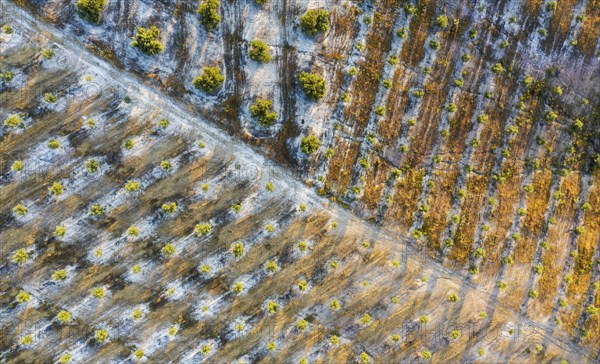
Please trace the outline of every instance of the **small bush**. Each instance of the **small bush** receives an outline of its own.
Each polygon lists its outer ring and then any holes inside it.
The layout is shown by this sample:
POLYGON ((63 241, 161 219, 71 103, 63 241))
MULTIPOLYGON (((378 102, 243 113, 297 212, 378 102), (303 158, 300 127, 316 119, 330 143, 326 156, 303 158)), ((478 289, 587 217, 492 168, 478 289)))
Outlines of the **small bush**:
POLYGON ((52 275, 52 280, 55 281, 61 281, 67 278, 67 274, 66 270, 62 269, 58 269, 60 270, 56 270, 52 275))
POLYGON ((456 329, 455 329, 450 332, 449 337, 454 340, 458 339, 461 335, 461 334, 460 330, 456 329))
POLYGON ((219 67, 204 67, 201 75, 195 78, 192 83, 194 87, 208 93, 212 93, 222 85, 225 79, 225 78, 221 73, 219 67))
POLYGON ((49 141, 47 146, 51 149, 58 149, 61 145, 59 141, 55 139, 53 139, 49 141))
POLYGON ((318 100, 324 97, 326 90, 326 82, 320 75, 312 73, 305 72, 301 72, 298 77, 300 81, 302 87, 308 97, 314 100, 318 100))
POLYGON ((139 235, 139 229, 135 226, 133 225, 129 227, 127 231, 127 235, 132 236, 134 237, 139 235))
POLYGON ((95 204, 90 207, 90 214, 94 216, 98 216, 103 214, 104 212, 103 208, 100 205, 96 204, 95 204))
POLYGON ((125 185, 125 189, 130 192, 134 192, 140 189, 140 183, 137 181, 129 180, 131 181, 127 181, 125 185))
POLYGON ((238 259, 242 257, 245 251, 243 243, 236 243, 232 246, 231 250, 231 254, 232 253, 234 257, 238 259))
POLYGON ((142 359, 143 359, 144 355, 144 351, 142 349, 138 349, 133 353, 135 354, 133 354, 135 358, 139 360, 142 359))
POLYGON ((303 32, 309 35, 313 36, 320 32, 326 32, 329 28, 329 12, 323 9, 309 9, 300 19, 300 26, 303 32))
POLYGON ((359 359, 361 363, 368 363, 370 360, 370 356, 364 351, 359 354, 359 359))
POLYGON ((165 160, 160 162, 160 166, 164 171, 169 170, 173 167, 172 166, 170 162, 165 160))
POLYGON ((18 303, 24 303, 28 302, 31 298, 30 294, 28 292, 24 291, 21 291, 17 294, 16 299, 18 303))
POLYGON ((494 73, 499 74, 503 74, 505 71, 504 67, 499 63, 497 63, 493 65, 491 69, 494 73))
POLYGON ((555 11, 557 8, 557 2, 555 1, 551 1, 546 4, 546 10, 549 12, 555 11))
POLYGON ((210 232, 212 228, 210 224, 208 223, 199 223, 198 225, 197 223, 194 229, 194 232, 196 236, 202 236, 206 235, 210 232))
POLYGON ((313 135, 308 135, 302 139, 300 148, 303 153, 307 155, 309 155, 318 150, 322 143, 320 139, 313 135))
POLYGON ((143 316, 143 311, 139 309, 136 309, 132 312, 131 317, 134 320, 138 320, 142 318, 143 316))
POLYGON ((105 291, 103 288, 97 287, 92 289, 92 296, 97 299, 101 299, 105 297, 105 291))
POLYGON ((277 119, 277 113, 273 111, 272 106, 272 100, 264 99, 257 99, 255 103, 250 106, 250 112, 252 116, 257 119, 259 125, 266 127, 267 126, 271 126, 277 119))
POLYGON ((64 354, 59 358, 59 363, 63 364, 68 363, 71 361, 71 357, 73 357, 68 353, 64 354))
POLYGON ((21 126, 22 126, 22 119, 19 115, 15 114, 11 114, 13 115, 9 115, 4 121, 4 125, 11 128, 15 128, 21 126))
POLYGON ((260 40, 253 40, 250 44, 249 57, 255 61, 261 63, 269 63, 272 58, 270 51, 270 47, 264 41, 260 40))
POLYGON ((11 166, 11 171, 20 171, 22 170, 24 166, 22 162, 23 161, 17 160, 16 161, 15 160, 11 166))
POLYGON ((211 31, 217 28, 220 22, 221 18, 219 14, 219 7, 220 3, 216 0, 208 0, 199 5, 197 10, 197 14, 199 14, 201 23, 207 31, 211 31))
POLYGON ((233 292, 238 294, 243 292, 244 288, 244 284, 241 282, 237 282, 233 284, 232 289, 233 292))
POLYGON ((24 346, 31 345, 33 343, 33 339, 31 335, 28 334, 28 335, 23 336, 20 341, 20 344, 24 346))
POLYGON ((265 186, 266 190, 269 192, 274 192, 274 187, 273 183, 269 182, 267 182, 265 186))
POLYGON ((94 23, 98 23, 100 19, 102 11, 106 4, 106 0, 78 0, 76 3, 77 8, 81 17, 89 21, 94 23))
POLYGON ((276 272, 279 268, 276 262, 274 261, 267 261, 266 266, 265 264, 265 269, 268 273, 272 273, 276 272))
POLYGON ((128 150, 132 149, 135 145, 137 143, 131 139, 127 139, 124 144, 124 148, 128 150))
POLYGON ((402 27, 404 28, 400 28, 396 31, 396 35, 401 38, 403 39, 407 37, 408 36, 408 32, 407 28, 402 27))
POLYGON ((95 332, 95 337, 96 341, 101 342, 103 342, 107 340, 109 335, 107 331, 103 329, 100 329, 95 332))
POLYGON ((277 302, 273 301, 269 301, 268 303, 267 301, 267 311, 271 314, 277 313, 279 310, 279 305, 277 302))
POLYGON ((341 309, 341 305, 339 301, 334 299, 330 302, 329 306, 331 310, 336 311, 340 309, 341 309))
POLYGON ((455 293, 450 293, 447 298, 449 302, 458 302, 460 300, 458 295, 455 293))
POLYGON ((71 314, 67 311, 65 310, 61 310, 57 315, 57 320, 62 323, 65 323, 70 322, 71 318, 71 314))
POLYGON ((54 236, 59 237, 64 237, 64 236, 66 233, 66 229, 62 226, 57 226, 54 231, 54 236))
POLYGON ((437 50, 440 46, 440 42, 437 40, 431 40, 429 43, 430 48, 434 50, 437 50))
POLYGON ((436 25, 444 29, 448 27, 449 23, 448 18, 446 15, 441 15, 436 18, 436 25))
POLYGON ((94 173, 98 171, 99 165, 97 161, 92 159, 85 162, 85 166, 86 170, 90 173, 94 173))
POLYGON ((57 97, 52 93, 45 93, 44 96, 44 101, 48 103, 55 103, 57 101, 57 97))
POLYGON ((160 120, 159 121, 157 124, 160 128, 164 128, 163 129, 168 127, 170 123, 168 119, 164 119, 164 118, 160 120))
POLYGON ((23 216, 27 214, 28 210, 25 206, 21 204, 16 204, 18 205, 14 206, 12 210, 15 215, 19 216, 23 216))
POLYGON ((161 208, 164 213, 169 214, 175 213, 177 209, 177 206, 175 202, 168 202, 164 204, 163 204, 161 208))
POLYGON ((370 315, 367 313, 361 317, 359 321, 360 321, 361 324, 366 326, 371 324, 372 319, 370 315))
POLYGON ((131 42, 131 46, 137 48, 141 51, 146 54, 151 55, 157 54, 163 51, 163 45, 157 40, 160 36, 160 30, 156 26, 152 26, 148 28, 139 27, 134 38, 133 42, 131 42))
POLYGON ((47 48, 42 51, 42 56, 46 59, 52 59, 54 56, 54 51, 52 49, 48 48, 47 48))
POLYGON ((51 194, 56 195, 61 195, 63 192, 63 188, 62 184, 58 182, 54 182, 50 187, 49 190, 51 194))

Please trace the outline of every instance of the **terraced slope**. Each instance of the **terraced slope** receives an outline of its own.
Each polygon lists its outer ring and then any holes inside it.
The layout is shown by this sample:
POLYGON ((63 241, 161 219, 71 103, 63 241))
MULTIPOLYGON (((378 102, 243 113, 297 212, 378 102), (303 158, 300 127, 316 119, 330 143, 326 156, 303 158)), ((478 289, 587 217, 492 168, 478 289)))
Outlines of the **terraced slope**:
MULTIPOLYGON (((200 115, 183 106, 132 76, 94 57, 67 36, 77 28, 55 29, 36 23, 33 17, 10 4, 3 4, 13 33, 1 35, 2 69, 14 73, 2 82, 2 121, 15 114, 21 119, 2 126, 1 212, 2 272, 2 358, 17 362, 51 362, 68 353, 74 362, 134 360, 136 351, 151 362, 231 362, 239 359, 254 362, 295 362, 305 357, 311 362, 353 362, 363 357, 378 362, 421 361, 432 355, 433 362, 561 362, 595 362, 598 357, 598 228, 597 175, 590 158, 595 142, 592 105, 566 104, 565 109, 583 116, 581 129, 560 118, 539 124, 549 110, 560 110, 562 99, 540 91, 540 84, 502 86, 502 96, 492 101, 472 90, 458 91, 456 119, 446 119, 450 134, 437 136, 437 117, 425 114, 401 126, 410 134, 390 136, 389 146, 372 149, 369 134, 380 125, 367 109, 386 93, 375 81, 376 94, 366 88, 386 62, 376 61, 395 47, 398 40, 378 39, 366 47, 367 55, 362 68, 373 77, 348 82, 351 97, 364 97, 364 105, 327 107, 325 102, 314 104, 284 86, 292 115, 308 111, 319 117, 328 110, 358 122, 321 130, 334 135, 334 157, 303 161, 303 173, 328 176, 325 182, 347 179, 347 187, 365 182, 349 194, 327 185, 322 191, 350 204, 363 218, 376 211, 380 225, 370 225, 334 204, 328 205, 286 171, 206 123, 202 116, 228 109, 219 103, 220 98, 245 93, 243 78, 234 82, 230 73, 224 89, 217 96, 187 95, 181 98, 208 109, 200 115), (517 97, 522 89, 527 112, 511 111, 516 125, 508 124, 494 102, 517 97), (63 310, 71 313, 70 323, 60 323, 56 316, 63 310), (395 153, 400 160, 415 161, 408 168, 383 153, 395 153), (240 241, 245 253, 237 259, 231 250, 240 241), (90 214, 93 204, 103 209, 97 216, 90 214), (479 104, 468 112, 461 102, 479 104), (405 150, 396 138, 410 142, 405 150), (371 195, 389 197, 368 202, 371 195), (390 48, 372 46, 390 41, 390 48), (109 338, 98 341, 103 329, 109 338), (396 165, 402 176, 391 175, 396 165)), ((113 61, 130 59, 129 70, 144 74, 133 65, 168 67, 167 59, 142 57, 109 29, 106 37, 134 55, 112 55, 113 61)), ((387 34, 384 19, 404 19, 400 8, 389 7, 368 26, 360 25, 357 35, 387 34)), ((416 101, 412 90, 397 97, 402 106, 429 113, 436 109, 428 91, 416 101)), ((282 144, 267 143, 263 148, 282 154, 288 133, 305 129, 292 123, 277 138, 282 144)), ((418 43, 400 55, 407 65, 420 63, 418 43)), ((48 15, 61 16, 63 3, 41 5, 48 15)), ((477 66, 493 82, 513 82, 477 66)), ((390 92, 411 72, 408 66, 391 85, 390 92)), ((582 76, 578 85, 587 93, 595 87, 582 76)), ((111 3, 106 11, 126 11, 123 4, 111 3)), ((417 35, 425 31, 418 21, 408 28, 417 35)), ((316 133, 317 123, 307 118, 305 127, 316 133)), ((241 18, 221 26, 239 26, 241 18)), ((432 5, 424 8, 427 15, 437 9, 432 5)), ((291 85, 295 78, 281 70, 291 85)), ((582 62, 597 62, 582 55, 582 62)), ((234 16, 228 7, 222 15, 234 16)), ((287 62, 297 56, 287 53, 287 62)))

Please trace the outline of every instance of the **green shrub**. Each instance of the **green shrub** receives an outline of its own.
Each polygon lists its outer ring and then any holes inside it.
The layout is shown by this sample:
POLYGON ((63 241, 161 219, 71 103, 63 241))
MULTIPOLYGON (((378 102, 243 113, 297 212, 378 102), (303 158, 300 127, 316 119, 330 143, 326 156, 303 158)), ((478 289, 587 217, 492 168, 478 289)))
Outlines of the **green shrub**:
POLYGON ((177 209, 177 206, 175 202, 168 202, 164 204, 163 204, 161 208, 164 213, 169 214, 175 213, 177 209))
POLYGON ((434 50, 437 50, 440 46, 440 42, 437 40, 431 40, 429 43, 430 48, 434 50))
POLYGON ((71 360, 72 355, 68 353, 64 353, 59 359, 59 363, 63 364, 65 363, 69 363, 71 360))
POLYGON ((173 167, 172 166, 170 162, 165 160, 160 162, 160 167, 164 170, 169 170, 173 167))
POLYGON ((2 26, 2 30, 7 34, 12 34, 13 32, 13 30, 11 26, 7 24, 6 24, 2 26))
POLYGON ((217 28, 220 22, 221 18, 219 14, 219 7, 220 3, 216 0, 207 0, 198 6, 197 12, 200 16, 200 20, 206 31, 211 31, 217 28))
POLYGON ((393 55, 388 58, 388 63, 392 65, 398 65, 399 63, 399 58, 397 56, 393 55))
POLYGON ((442 28, 447 28, 449 24, 448 17, 445 15, 441 15, 436 18, 436 25, 437 25, 442 28))
POLYGON ((140 189, 140 183, 136 181, 130 180, 131 181, 127 181, 125 185, 125 189, 130 192, 134 192, 140 189))
POLYGON ((131 139, 129 139, 124 142, 124 148, 128 150, 132 149, 135 145, 137 143, 131 139))
POLYGON ((533 299, 537 298, 539 295, 539 293, 535 290, 531 290, 530 292, 529 290, 528 296, 533 299))
POLYGON ((135 358, 139 360, 143 359, 144 355, 144 351, 142 349, 138 349, 133 353, 135 354, 133 354, 135 358))
POLYGON ((106 0, 78 0, 76 3, 80 16, 87 20, 91 22, 98 23, 100 19, 102 11, 106 4, 106 0))
POLYGON ((274 261, 267 261, 266 266, 265 264, 265 269, 268 273, 272 273, 276 272, 279 268, 276 262, 274 261))
POLYGON ((98 216, 103 214, 104 212, 103 208, 100 205, 96 204, 95 204, 90 207, 90 214, 94 216, 98 216))
POLYGON ((329 12, 323 9, 309 9, 300 19, 300 24, 302 31, 309 35, 313 36, 320 32, 326 32, 329 28, 329 12))
POLYGON ((271 314, 277 313, 279 310, 279 305, 277 302, 273 301, 269 301, 268 303, 267 301, 267 311, 271 314))
POLYGON ((86 170, 90 173, 94 173, 98 171, 99 163, 95 160, 92 159, 85 162, 85 164, 86 170))
POLYGON ((26 250, 24 249, 18 249, 13 254, 11 260, 15 263, 20 264, 25 263, 28 259, 29 256, 26 250))
POLYGON ((48 148, 53 149, 58 149, 61 145, 59 141, 55 139, 53 139, 48 142, 48 148))
POLYGON ((137 32, 133 39, 134 39, 131 45, 146 54, 151 55, 157 54, 163 51, 163 45, 157 40, 160 36, 160 30, 156 26, 152 26, 149 28, 145 28, 141 27, 137 28, 137 32))
POLYGON ((277 119, 277 113, 272 110, 272 100, 266 99, 257 99, 255 103, 250 106, 250 112, 252 116, 257 119, 259 125, 264 127, 271 126, 277 119))
POLYGON ((49 190, 51 194, 56 195, 61 195, 63 192, 63 188, 62 184, 58 182, 54 182, 50 187, 49 190))
POLYGON ((460 330, 456 329, 455 329, 450 332, 449 337, 454 340, 458 339, 461 335, 461 334, 460 330))
POLYGON ((23 204, 16 204, 18 205, 14 206, 12 210, 15 215, 19 216, 23 216, 27 214, 28 210, 23 204))
POLYGON ((18 303, 24 303, 29 301, 31 297, 29 293, 21 290, 18 294, 17 293, 16 299, 18 303))
POLYGON ((131 236, 135 236, 134 237, 139 235, 139 229, 135 226, 133 225, 129 227, 127 231, 127 235, 131 236))
POLYGON ((458 302, 460 300, 458 295, 455 293, 450 293, 447 298, 449 302, 458 302))
POLYGON ((92 296, 97 299, 101 299, 105 297, 105 291, 103 288, 97 287, 92 289, 92 296))
POLYGON ((499 74, 503 74, 505 71, 504 67, 499 63, 497 63, 493 65, 491 69, 494 73, 499 74))
POLYGON ((158 121, 160 122, 157 123, 159 127, 163 128, 163 129, 168 127, 170 123, 168 119, 164 119, 164 118, 158 121))
POLYGON ((66 229, 62 226, 57 226, 55 229, 53 234, 58 237, 64 237, 64 236, 66 233, 66 229))
POLYGON ((555 11, 557 8, 557 2, 555 1, 551 1, 546 4, 546 10, 549 12, 555 11))
POLYGON ((57 315, 57 320, 61 322, 62 323, 66 323, 70 321, 71 319, 71 315, 68 311, 64 310, 61 310, 57 315))
POLYGON ((335 299, 330 302, 329 306, 331 310, 336 311, 340 309, 341 309, 341 305, 339 301, 335 299))
POLYGON ((402 27, 404 28, 400 28, 396 31, 396 35, 399 37, 404 39, 405 38, 408 36, 408 32, 407 28, 402 27))
POLYGON ((268 192, 272 192, 274 191, 274 187, 273 183, 269 182, 267 182, 265 186, 265 187, 268 192))
POLYGON ((58 269, 60 270, 56 270, 52 275, 52 280, 55 281, 61 281, 67 278, 67 274, 66 270, 62 269, 58 269))
POLYGON ((270 47, 264 41, 260 40, 253 40, 250 44, 249 57, 255 61, 261 63, 269 63, 272 58, 270 51, 270 47))
POLYGON ((321 145, 322 142, 315 136, 311 134, 307 136, 302 139, 300 148, 303 153, 307 155, 309 155, 318 150, 321 145))
POLYGON ((243 243, 235 243, 231 248, 231 252, 234 257, 238 259, 242 257, 244 253, 245 249, 243 243))
POLYGON ((211 225, 208 223, 200 223, 195 225, 194 232, 196 236, 203 236, 209 234, 212 229, 211 225))
POLYGON ((241 282, 237 282, 233 284, 232 289, 233 292, 238 294, 243 292, 244 290, 244 284, 241 282))
POLYGON ((463 86, 465 81, 461 78, 456 78, 458 79, 455 79, 453 83, 454 83, 454 85, 458 87, 462 87, 463 86))
POLYGON ((24 166, 22 162, 23 161, 17 160, 16 161, 15 160, 11 166, 11 171, 20 171, 22 170, 24 166))
POLYGON ((47 48, 42 51, 42 56, 46 59, 52 59, 54 56, 54 51, 52 49, 48 48, 47 48))
POLYGON ((11 128, 15 128, 21 126, 22 124, 22 119, 19 115, 15 114, 11 114, 13 115, 9 115, 4 121, 4 125, 11 128))
POLYGON ((44 97, 44 101, 48 103, 55 103, 57 101, 57 97, 52 93, 45 93, 43 99, 44 97))
POLYGON ((221 73, 219 67, 204 67, 200 76, 196 77, 193 81, 193 86, 196 88, 208 93, 212 93, 222 85, 225 79, 225 78, 221 73))
POLYGON ((362 363, 368 363, 370 360, 370 356, 364 351, 359 354, 359 361, 362 363))
POLYGON ((320 75, 312 73, 305 72, 301 72, 298 77, 305 92, 308 97, 314 100, 320 99, 325 95, 326 89, 326 82, 320 75))
POLYGON ((359 319, 360 323, 366 326, 366 325, 370 325, 372 320, 371 316, 367 313, 366 313, 359 319))
POLYGON ((107 331, 103 329, 100 329, 95 332, 95 337, 96 341, 101 342, 103 342, 107 340, 109 335, 107 331))

